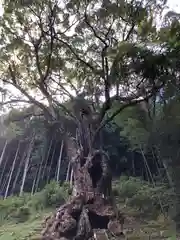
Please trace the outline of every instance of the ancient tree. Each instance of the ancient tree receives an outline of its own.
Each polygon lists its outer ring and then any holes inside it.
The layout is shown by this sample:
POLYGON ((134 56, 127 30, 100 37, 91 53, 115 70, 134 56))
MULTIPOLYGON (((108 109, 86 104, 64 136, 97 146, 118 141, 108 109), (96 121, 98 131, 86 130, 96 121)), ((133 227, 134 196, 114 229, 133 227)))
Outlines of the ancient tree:
POLYGON ((2 46, 0 56, 0 67, 2 87, 3 106, 14 107, 18 104, 31 104, 31 111, 26 114, 33 116, 44 116, 48 124, 54 125, 64 137, 64 144, 69 154, 70 165, 73 175, 73 193, 70 200, 57 211, 54 216, 47 219, 45 229, 42 235, 43 239, 81 239, 86 240, 93 238, 93 230, 97 228, 108 229, 114 235, 122 234, 122 223, 123 219, 115 204, 112 194, 112 176, 109 166, 109 156, 103 149, 100 143, 101 130, 120 113, 126 108, 143 102, 147 106, 151 98, 159 93, 159 90, 164 88, 171 75, 169 64, 165 51, 161 52, 158 45, 159 31, 156 27, 155 19, 164 7, 164 1, 114 1, 104 0, 96 1, 72 0, 60 1, 56 0, 28 1, 18 1, 4 0, 4 13, 1 20, 1 38, 2 46), (74 132, 67 129, 61 120, 63 115, 66 120, 70 119, 74 121, 74 132), (157 48, 151 48, 153 43, 157 48), (16 89, 16 95, 11 91, 16 89))
POLYGON ((70 162, 73 173, 73 191, 69 202, 59 208, 55 215, 47 219, 45 229, 43 232, 43 239, 61 239, 62 236, 66 239, 93 239, 93 229, 109 229, 113 235, 119 235, 123 234, 122 228, 124 219, 123 216, 117 208, 112 194, 112 176, 109 164, 110 160, 108 154, 101 149, 96 149, 92 141, 95 141, 93 133, 94 121, 92 125, 92 120, 90 117, 90 109, 84 109, 79 109, 80 116, 77 119, 77 131, 76 138, 72 138, 71 136, 66 136, 66 146, 68 150, 70 162), (91 119, 91 123, 88 121, 91 119))

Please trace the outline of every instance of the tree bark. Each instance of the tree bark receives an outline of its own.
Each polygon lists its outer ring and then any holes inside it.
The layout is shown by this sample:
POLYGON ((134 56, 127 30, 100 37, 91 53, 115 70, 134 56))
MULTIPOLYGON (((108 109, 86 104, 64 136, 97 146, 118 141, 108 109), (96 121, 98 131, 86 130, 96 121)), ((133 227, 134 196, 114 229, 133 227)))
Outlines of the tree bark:
POLYGON ((6 186, 11 172, 11 169, 10 169, 6 177, 6 175, 5 175, 3 183, 1 189, 1 191, 3 194, 6 189, 6 186))
POLYGON ((33 195, 35 191, 35 187, 38 174, 39 168, 37 167, 35 175, 32 186, 31 191, 31 197, 33 195))
POLYGON ((6 199, 8 195, 10 185, 12 178, 12 177, 14 170, 16 162, 18 157, 20 146, 20 141, 18 144, 18 147, 14 158, 10 173, 6 189, 4 198, 6 199))
POLYGON ((62 141, 60 151, 58 162, 57 174, 56 181, 59 182, 60 171, 62 158, 62 154, 64 145, 64 141, 62 141))
POLYGON ((70 186, 73 187, 73 178, 74 176, 73 169, 71 169, 70 180, 70 186))
POLYGON ((6 149, 8 145, 8 141, 6 139, 5 145, 4 145, 2 153, 0 157, 0 167, 2 163, 4 158, 6 149))
POLYGON ((43 164, 45 159, 45 155, 43 155, 41 156, 41 160, 40 167, 38 169, 37 182, 36 180, 35 188, 35 192, 39 191, 38 190, 40 179, 42 177, 41 172, 42 172, 43 164))
POLYGON ((4 175, 6 168, 9 158, 9 155, 6 156, 8 157, 6 157, 4 165, 1 173, 0 182, 0 190, 2 187, 4 177, 4 175))
POLYGON ((47 155, 45 159, 45 163, 43 169, 42 175, 42 179, 43 179, 45 174, 48 161, 50 154, 50 153, 52 146, 53 140, 53 136, 50 142, 50 144, 47 155))
POLYGON ((46 219, 45 228, 42 233, 42 239, 51 240, 59 239, 61 240, 65 239, 74 240, 88 240, 93 239, 95 229, 108 229, 112 234, 117 236, 122 235, 123 230, 122 227, 124 219, 123 215, 117 210, 112 196, 111 175, 107 161, 107 155, 101 150, 97 150, 90 154, 83 165, 82 164, 81 154, 78 154, 71 162, 74 179, 73 189, 75 190, 67 203, 60 207, 54 215, 46 219))
POLYGON ((32 137, 28 151, 25 163, 24 171, 22 179, 22 183, 20 189, 20 194, 18 195, 22 196, 24 190, 24 186, 28 170, 29 163, 32 151, 34 144, 34 136, 32 136, 32 137))
POLYGON ((109 156, 101 149, 96 151, 93 147, 92 127, 88 121, 88 117, 81 114, 78 125, 78 133, 75 141, 67 134, 64 138, 68 156, 70 163, 68 169, 72 168, 73 178, 73 189, 72 194, 68 202, 59 208, 54 215, 46 219, 45 225, 42 234, 42 240, 90 240, 94 239, 94 233, 95 229, 107 229, 111 232, 113 236, 117 236, 122 235, 122 227, 124 218, 116 206, 112 192, 112 176, 109 164, 109 156))
POLYGON ((51 170, 53 162, 56 149, 56 144, 55 142, 53 152, 51 157, 49 169, 48 168, 47 180, 46 182, 48 185, 49 181, 50 179, 51 181, 51 170))
MULTIPOLYGON (((140 147, 141 153, 143 157, 145 165, 147 166, 147 169, 149 173, 149 175, 151 179, 153 186, 154 187, 156 187, 156 183, 155 182, 152 174, 148 164, 145 156, 143 150, 141 146, 140 147)), ((164 214, 165 216, 164 211, 163 207, 162 202, 159 196, 158 197, 159 204, 163 215, 164 214)))
POLYGON ((26 157, 27 151, 27 149, 25 149, 24 153, 21 159, 20 160, 20 161, 17 173, 15 179, 13 183, 12 190, 11 191, 13 195, 19 176, 21 172, 21 169, 23 165, 24 161, 26 157))
POLYGON ((70 178, 69 175, 70 177, 70 167, 71 163, 69 161, 68 166, 66 176, 66 182, 69 182, 70 178))

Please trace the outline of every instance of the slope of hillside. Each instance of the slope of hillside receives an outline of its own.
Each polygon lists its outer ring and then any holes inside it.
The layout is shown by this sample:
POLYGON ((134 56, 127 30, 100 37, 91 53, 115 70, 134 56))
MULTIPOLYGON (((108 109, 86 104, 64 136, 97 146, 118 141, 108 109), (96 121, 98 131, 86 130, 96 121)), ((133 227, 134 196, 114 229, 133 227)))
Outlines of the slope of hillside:
MULTIPOLYGON (((173 239, 172 237, 174 233, 169 222, 161 219, 155 221, 149 220, 144 220, 144 222, 135 210, 133 213, 133 209, 122 209, 125 213, 126 217, 124 228, 124 232, 128 240, 141 240, 156 239, 154 240, 166 239, 168 240, 173 239)), ((45 218, 53 213, 50 209, 36 215, 32 216, 32 218, 26 222, 22 223, 6 223, 0 227, 0 240, 36 240, 40 239, 40 233, 42 229, 42 224, 45 218)))
MULTIPOLYGON (((40 234, 43 227, 43 223, 46 217, 52 214, 56 207, 62 204, 67 199, 68 191, 67 186, 59 186, 54 182, 46 186, 46 187, 43 191, 36 194, 32 197, 27 195, 22 198, 12 197, 5 200, 0 200, 0 240, 36 240, 40 239, 40 234)), ((158 205, 153 207, 152 203, 153 199, 150 199, 152 189, 147 184, 136 179, 122 180, 121 178, 121 184, 117 182, 114 187, 114 193, 116 193, 116 198, 118 206, 125 216, 124 232, 127 240, 145 240, 151 239, 158 240, 162 239, 171 240, 175 240, 175 231, 173 223, 170 220, 168 216, 166 217, 158 210, 158 205), (137 192, 135 195, 133 191, 137 192), (145 192, 147 197, 145 199, 145 192), (138 199, 136 198, 138 193, 138 199)), ((97 235, 102 236, 102 230, 99 233, 97 229, 97 235)), ((114 238, 106 232, 110 239, 114 238)), ((156 194, 154 191, 154 197, 156 194)), ((102 240, 102 237, 98 238, 102 240)), ((165 198, 165 191, 164 196, 165 198)))

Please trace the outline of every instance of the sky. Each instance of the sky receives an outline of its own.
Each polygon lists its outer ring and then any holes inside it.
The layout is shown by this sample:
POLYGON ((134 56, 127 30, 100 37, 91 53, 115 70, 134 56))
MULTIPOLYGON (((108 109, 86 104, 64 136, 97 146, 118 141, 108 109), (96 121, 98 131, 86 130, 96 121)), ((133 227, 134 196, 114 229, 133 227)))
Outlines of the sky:
MULTIPOLYGON (((180 4, 179 0, 168 0, 167 3, 171 10, 175 10, 175 11, 180 13, 180 4)), ((0 0, 0 16, 2 13, 2 4, 3 0, 0 0)))
MULTIPOLYGON (((180 4, 179 0, 168 0, 167 3, 168 7, 169 5, 170 10, 176 11, 176 12, 180 13, 180 4)), ((3 0, 0 0, 0 16, 1 16, 3 12, 2 5, 3 0)))
POLYGON ((167 2, 169 6, 171 9, 176 11, 180 13, 180 4, 179 0, 168 0, 167 2))

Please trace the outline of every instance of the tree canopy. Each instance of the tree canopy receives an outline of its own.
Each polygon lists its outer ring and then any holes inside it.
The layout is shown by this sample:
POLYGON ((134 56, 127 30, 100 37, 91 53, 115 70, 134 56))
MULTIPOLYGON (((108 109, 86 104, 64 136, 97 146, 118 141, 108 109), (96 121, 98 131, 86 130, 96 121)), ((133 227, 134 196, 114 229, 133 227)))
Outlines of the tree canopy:
MULTIPOLYGON (((104 126, 104 148, 116 155, 116 163, 122 154, 118 153, 128 146, 124 162, 130 163, 134 169, 139 165, 144 165, 143 172, 146 168, 146 178, 153 179, 149 170, 154 164, 160 177, 162 167, 165 172, 170 183, 172 179, 177 196, 180 192, 179 185, 179 116, 178 111, 179 107, 180 39, 180 14, 167 10, 167 3, 163 0, 85 0, 33 0, 3 0, 3 13, 0 19, 0 87, 2 112, 10 111, 8 115, 2 116, 4 123, 8 129, 2 127, 5 137, 11 139, 16 135, 18 140, 31 138, 32 130, 36 132, 35 146, 32 156, 34 165, 37 161, 41 169, 41 161, 36 159, 49 153, 47 147, 53 140, 57 146, 50 148, 50 154, 48 158, 55 153, 56 163, 59 157, 59 142, 63 139, 59 135, 59 128, 65 133, 70 132, 74 137, 80 121, 80 112, 91 112, 89 122, 92 126, 92 134, 94 138, 104 126), (135 162, 133 158, 141 160, 135 162)), ((45 160, 44 172, 48 164, 51 173, 52 165, 45 160)))
POLYGON ((168 19, 168 23, 163 22, 162 27, 157 24, 157 19, 161 17, 166 6, 164 1, 123 1, 111 1, 107 0, 97 1, 53 1, 29 1, 4 1, 4 12, 1 18, 1 47, 0 60, 2 105, 7 107, 21 104, 34 104, 41 110, 47 119, 59 119, 59 113, 58 108, 73 119, 75 114, 69 108, 67 101, 73 101, 75 97, 80 96, 90 100, 98 116, 99 122, 103 120, 109 121, 123 109, 140 101, 146 100, 157 94, 160 89, 164 89, 174 76, 174 64, 169 58, 169 48, 172 48, 173 41, 166 42, 170 34, 174 37, 171 25, 176 29, 179 25, 174 23, 174 17, 170 22, 171 15, 168 19), (116 103, 117 108, 107 120, 107 111, 116 103))

